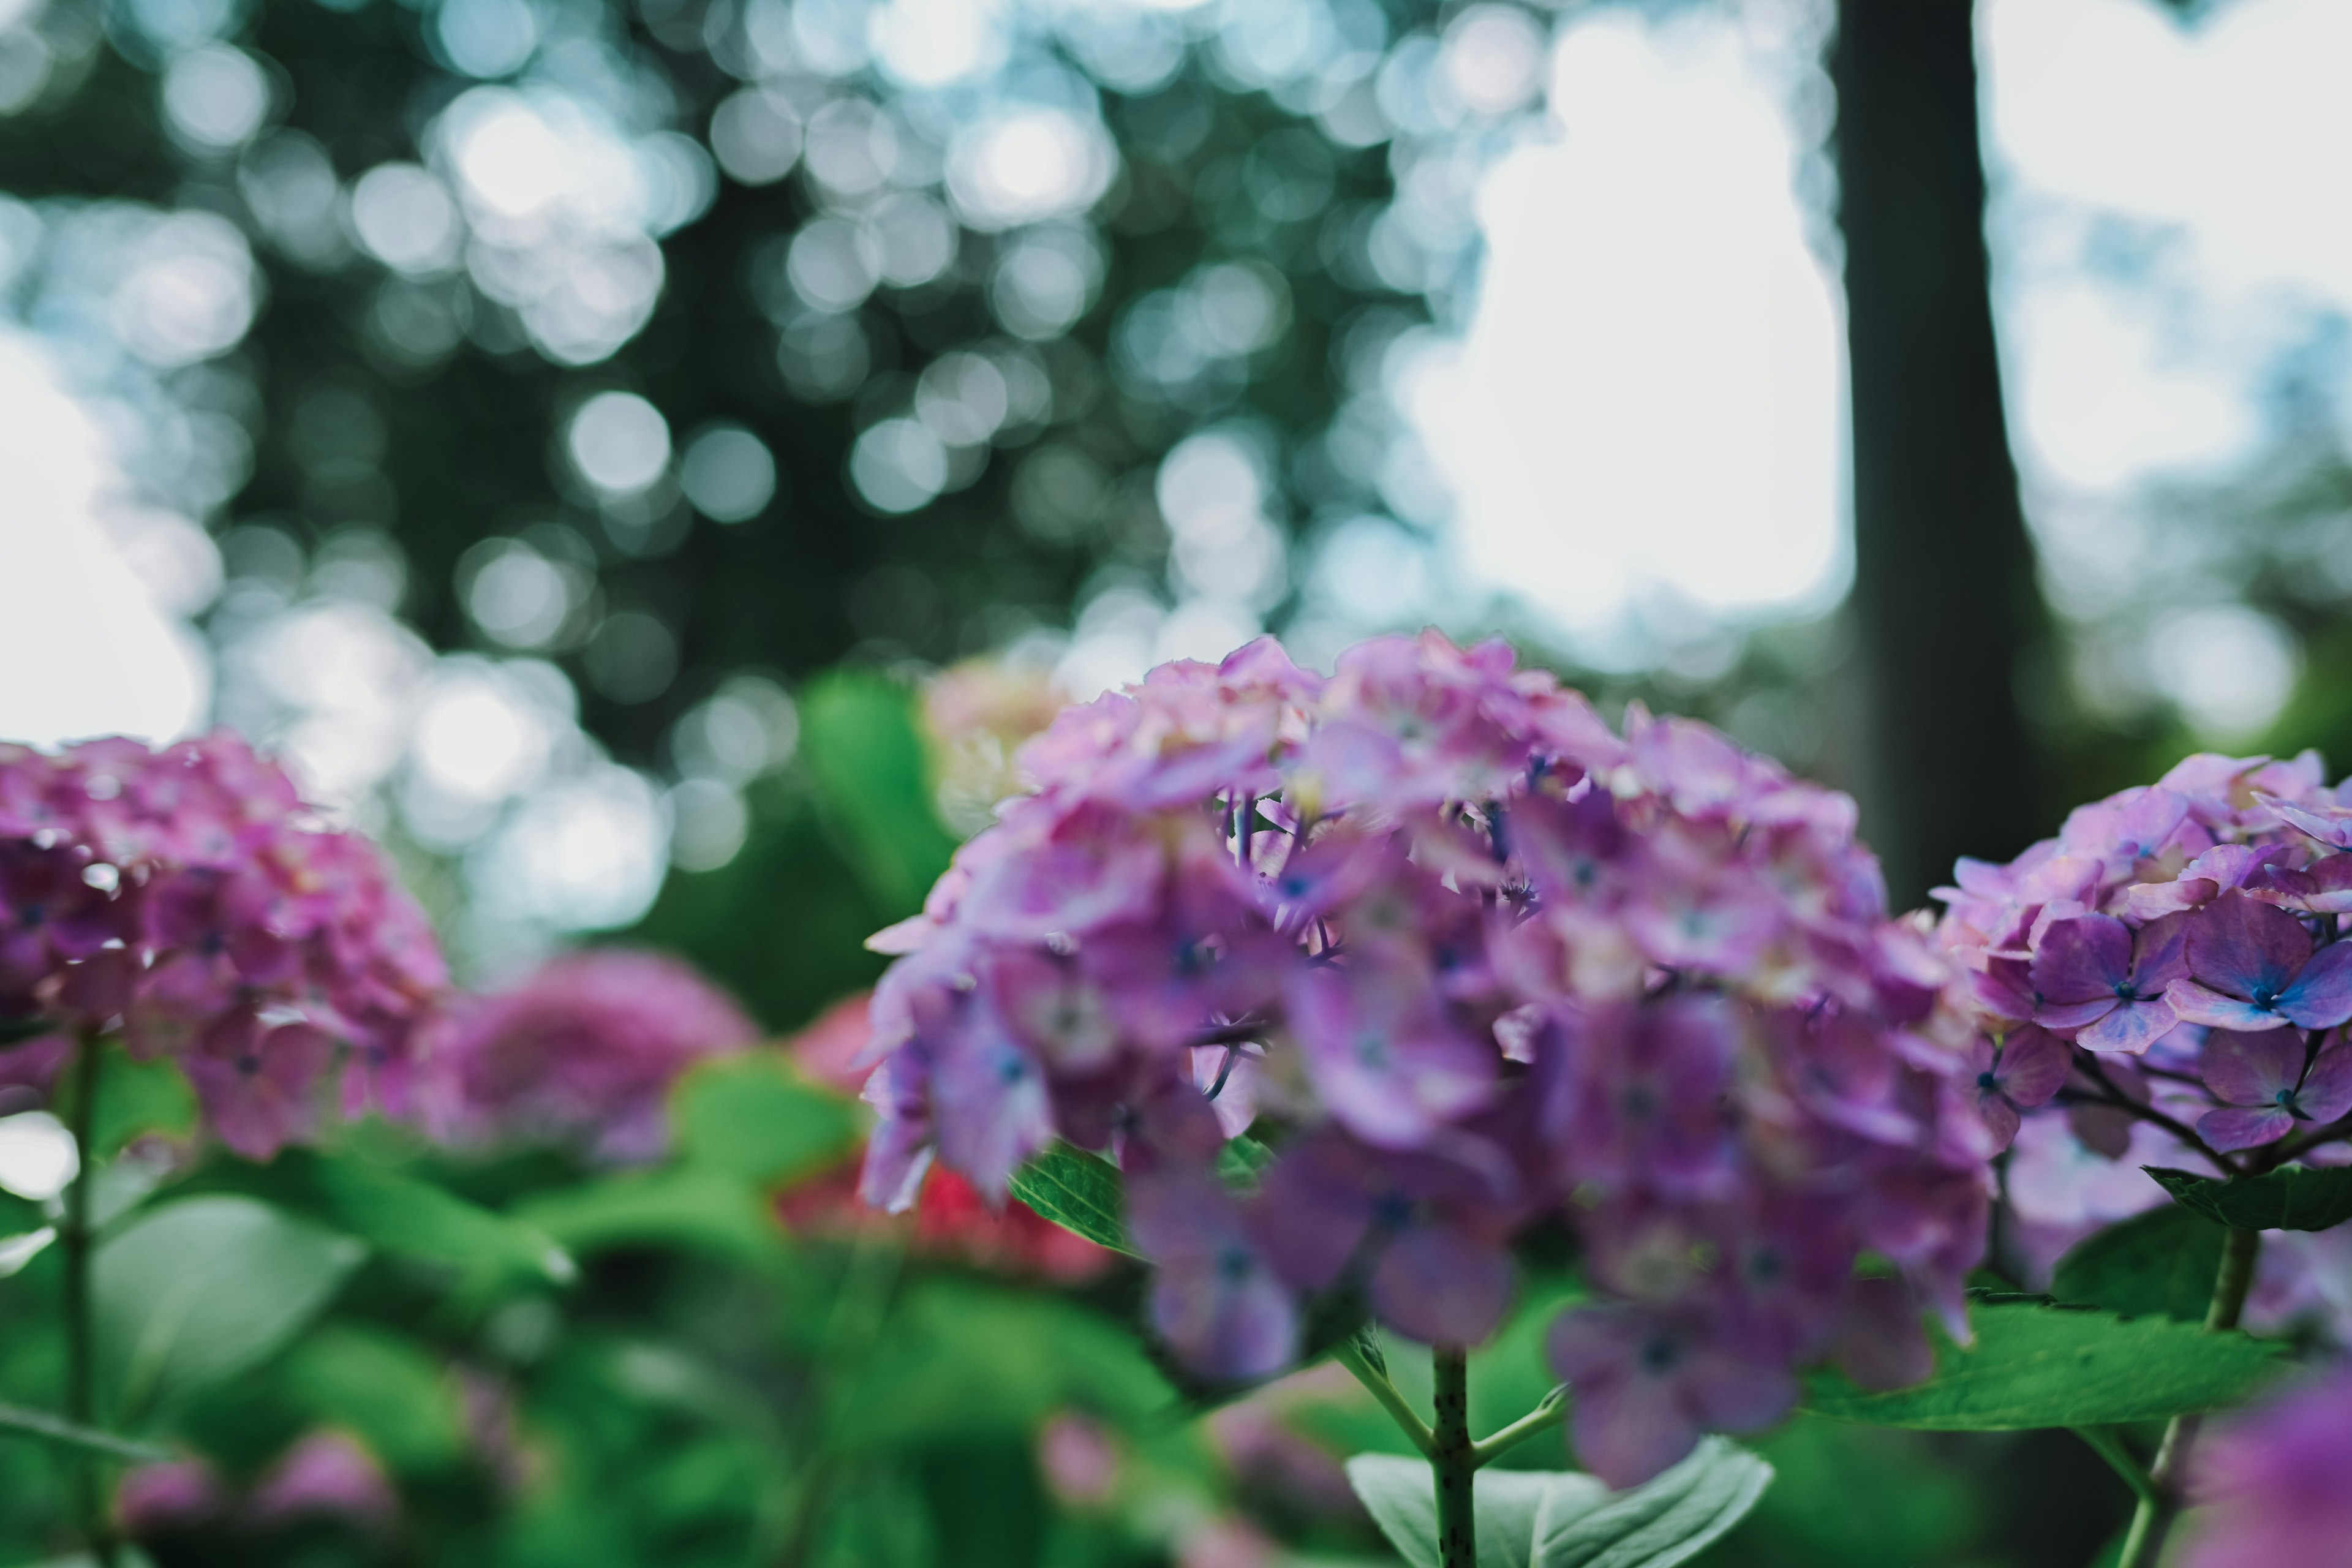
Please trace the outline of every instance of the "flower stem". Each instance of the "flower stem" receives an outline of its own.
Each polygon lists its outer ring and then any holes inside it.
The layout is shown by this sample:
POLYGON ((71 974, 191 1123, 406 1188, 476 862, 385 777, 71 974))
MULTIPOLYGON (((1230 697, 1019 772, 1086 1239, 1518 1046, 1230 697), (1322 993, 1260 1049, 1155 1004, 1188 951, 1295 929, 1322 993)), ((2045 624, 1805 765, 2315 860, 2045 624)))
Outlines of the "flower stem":
MULTIPOLYGON (((2116 1568, 2149 1568, 2158 1559, 2173 1520, 2179 1511, 2189 1450, 2197 1434, 2199 1417, 2186 1415, 2173 1417, 2168 1425, 2148 1477, 2149 1486, 2139 1500, 2116 1568)), ((2252 1279, 2261 1237, 2260 1231, 2236 1228, 2229 1230, 2204 1325, 2209 1333, 2235 1329, 2252 1279)))
POLYGON ((1476 1568, 1474 1482, 1478 1461, 1468 1426, 1465 1351, 1462 1347, 1437 1346, 1433 1352, 1434 1420, 1431 1460, 1434 1479, 1440 1568, 1476 1568))
POLYGON ((1433 1456, 1434 1441, 1431 1431, 1396 1388, 1382 1368, 1366 1357, 1352 1337, 1342 1341, 1333 1354, 1377 1400, 1423 1457, 1433 1456))
MULTIPOLYGON (((100 1058, 99 1033, 87 1029, 79 1035, 72 1062, 73 1075, 68 1111, 78 1160, 77 1173, 63 1195, 65 1209, 59 1239, 64 1268, 63 1300, 66 1349, 66 1412, 68 1422, 84 1429, 95 1427, 93 1324, 90 1277, 94 1238, 90 1218, 90 1197, 99 1163, 93 1144, 96 1095, 100 1058)), ((117 1553, 104 1508, 102 1459, 86 1451, 74 1463, 74 1494, 82 1531, 100 1568, 113 1568, 117 1553)))
POLYGON ((1475 1462, 1482 1468, 1524 1440, 1548 1429, 1556 1429, 1561 1422, 1561 1409, 1568 1396, 1568 1385, 1562 1383, 1547 1394, 1533 1411, 1472 1446, 1475 1462))

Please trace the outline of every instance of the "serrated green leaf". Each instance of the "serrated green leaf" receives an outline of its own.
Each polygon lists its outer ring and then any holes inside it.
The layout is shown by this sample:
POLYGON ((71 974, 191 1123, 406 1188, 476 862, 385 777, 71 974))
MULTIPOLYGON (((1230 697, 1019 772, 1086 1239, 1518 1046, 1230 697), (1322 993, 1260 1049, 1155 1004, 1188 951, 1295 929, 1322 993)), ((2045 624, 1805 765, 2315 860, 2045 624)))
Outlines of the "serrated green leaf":
POLYGON ((1124 1191, 1119 1171, 1103 1158, 1058 1141, 1014 1172, 1010 1179, 1011 1193, 1041 1216, 1107 1248, 1139 1257, 1124 1226, 1124 1191))
MULTIPOLYGON (((1529 1568, 1537 1528, 1547 1509, 1563 1520, 1601 1505, 1608 1495, 1606 1487, 1593 1477, 1568 1472, 1490 1469, 1479 1470, 1473 1483, 1479 1568, 1529 1568)), ((1346 1461, 1349 1481, 1389 1542, 1413 1568, 1439 1568, 1433 1472, 1426 1460, 1390 1455, 1361 1454, 1346 1461)))
POLYGON ((2352 1167, 2299 1168, 2275 1171, 2258 1176, 2222 1181, 2168 1168, 2143 1167, 2179 1204, 2223 1226, 2243 1229, 2327 1230, 2352 1218, 2352 1167))
POLYGON ((2278 1367, 2280 1346, 2236 1332, 2212 1333, 2160 1317, 2123 1320, 2109 1312, 2016 1300, 1975 1303, 1970 1313, 1977 1342, 1965 1350, 1939 1338, 1936 1373, 1925 1383, 1891 1392, 1864 1391, 1833 1372, 1816 1372, 1806 1379, 1805 1406, 1826 1416, 1882 1426, 1936 1430, 2015 1430, 2156 1420, 2231 1405, 2257 1390, 2278 1367))
POLYGON ((325 1307, 366 1251, 360 1243, 244 1197, 220 1194, 187 1198, 146 1212, 100 1246, 91 1263, 99 1373, 110 1404, 126 1426, 167 1413, 185 1398, 245 1371, 275 1352, 325 1307))
POLYGON ((1561 1489, 1549 1495, 1535 1524, 1531 1568, 1670 1568, 1695 1556, 1727 1532, 1752 1510, 1774 1478, 1769 1463, 1722 1437, 1710 1436, 1690 1456, 1650 1481, 1588 1508, 1561 1489))
POLYGON ((320 1214, 337 1226, 387 1254, 455 1266, 477 1277, 533 1277, 563 1285, 577 1277, 576 1264, 555 1241, 535 1226, 471 1203, 427 1181, 392 1167, 301 1151, 289 1151, 279 1158, 289 1163, 289 1174, 314 1195, 320 1214))
POLYGON ((2180 1205, 2167 1205, 2107 1227, 2084 1239, 2058 1261, 2051 1291, 2061 1301, 2095 1307, 2129 1317, 2157 1315, 2202 1324, 2218 1272, 2227 1230, 2206 1216, 2180 1205))
POLYGON ((861 1131, 861 1116, 854 1100, 800 1077, 787 1058, 772 1050, 753 1050, 708 1061, 683 1076, 672 1094, 672 1113, 680 1163, 722 1173, 741 1182, 765 1185, 788 1184, 847 1158, 861 1131))

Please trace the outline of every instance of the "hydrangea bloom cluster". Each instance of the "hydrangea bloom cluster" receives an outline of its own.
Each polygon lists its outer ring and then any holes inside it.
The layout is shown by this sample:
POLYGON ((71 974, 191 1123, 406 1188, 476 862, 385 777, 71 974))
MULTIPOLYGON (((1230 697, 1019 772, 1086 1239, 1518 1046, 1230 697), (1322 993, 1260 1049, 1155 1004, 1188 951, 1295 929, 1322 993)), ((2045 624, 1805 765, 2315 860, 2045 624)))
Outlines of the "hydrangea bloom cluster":
POLYGON ((2129 789, 2073 812, 2060 832, 2004 866, 1962 860, 1938 934, 1969 973, 1968 998, 1982 1026, 1980 1090, 1988 1120, 2004 1143, 2017 1131, 2019 1112, 2058 1100, 2069 1106, 2078 1137, 2112 1158, 2123 1153, 2134 1121, 2154 1121, 2220 1163, 2243 1155, 2260 1168, 2352 1129, 2352 1053, 2341 1028, 2352 1016, 2352 945, 2336 941, 2352 900, 2352 784, 2327 789, 2315 752, 2287 761, 2192 755, 2152 785, 2129 789))
POLYGON ((1262 639, 1214 667, 1181 662, 1061 717, 1020 758, 1035 788, 962 850, 920 916, 875 939, 900 958, 876 992, 869 1099, 882 1112, 864 1173, 870 1201, 908 1204, 934 1151, 990 1195, 1054 1136, 1114 1152, 1128 1179, 1130 1231, 1154 1264, 1158 1330, 1198 1370, 1230 1378, 1269 1373, 1298 1354, 1308 1303, 1342 1287, 1417 1340, 1466 1345, 1488 1334, 1507 1304, 1515 1236, 1554 1216, 1574 1227, 1604 1303, 1561 1319, 1552 1358, 1575 1388, 1579 1454, 1612 1481, 1641 1479, 1683 1455, 1703 1428, 1749 1429, 1777 1418, 1794 1399, 1792 1368, 1830 1355, 1879 1384, 1924 1374, 1923 1301, 1962 1331, 1960 1284, 1982 1248, 1987 1153, 1966 1026, 1940 1005, 1950 973, 1916 928, 1888 921, 1875 861, 1853 840, 1853 806, 1696 723, 1631 711, 1621 737, 1580 698, 1494 642, 1465 650, 1432 633, 1360 645, 1320 679, 1262 639), (1221 1150, 1246 1127, 1276 1152, 1246 1186, 1219 1179, 1221 1150), (1891 1267, 1858 1277, 1865 1251, 1891 1267))
POLYGON ((2340 1369, 2320 1382, 2242 1417, 2215 1435, 2199 1458, 2191 1500, 2202 1505, 2181 1568, 2279 1568, 2283 1565, 2352 1562, 2352 1490, 2343 1484, 2344 1455, 2352 1449, 2352 1373, 2340 1369))
POLYGON ((325 1082, 340 1071, 346 1112, 373 1101, 397 1110, 406 1102, 422 1019, 447 977, 430 925, 364 838, 329 829, 303 805, 288 776, 229 731, 159 750, 123 738, 96 741, 54 754, 0 745, 0 1017, 42 1019, 79 1033, 119 1028, 135 1056, 169 1055, 192 1081, 211 1127, 237 1152, 263 1158, 312 1127, 325 1082))
POLYGON ((736 1004, 685 963, 646 952, 598 947, 556 957, 506 991, 453 998, 434 1039, 427 1112, 438 1131, 463 1142, 517 1137, 580 1143, 604 1160, 626 1163, 657 1158, 667 1142, 665 1109, 668 1089, 680 1073, 703 1058, 749 1045, 761 1032, 736 1004))

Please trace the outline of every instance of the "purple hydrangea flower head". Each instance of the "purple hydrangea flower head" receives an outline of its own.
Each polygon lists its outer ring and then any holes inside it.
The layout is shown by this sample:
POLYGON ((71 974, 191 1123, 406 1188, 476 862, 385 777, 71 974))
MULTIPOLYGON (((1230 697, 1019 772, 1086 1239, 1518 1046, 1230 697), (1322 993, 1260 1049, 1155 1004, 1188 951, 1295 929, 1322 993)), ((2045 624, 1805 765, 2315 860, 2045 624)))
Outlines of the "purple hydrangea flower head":
POLYGON ((446 1134, 468 1142, 517 1136, 578 1142, 604 1160, 626 1163, 656 1158, 667 1142, 665 1109, 668 1089, 681 1073, 706 1057, 742 1047, 759 1038, 760 1030, 734 1002, 687 964, 665 955, 625 949, 593 948, 552 958, 510 989, 453 999, 431 1058, 433 1119, 446 1134))
POLYGON ((2352 1372, 2340 1368, 2322 1379, 2242 1416, 2212 1434, 2198 1453, 2191 1500, 2202 1505, 2189 1515, 2190 1531, 2181 1556, 2182 1568, 2265 1568, 2352 1562, 2352 1489, 2344 1484, 2345 1454, 2352 1449, 2352 1372))
MULTIPOLYGON (((1178 664, 1060 716, 1016 761, 1034 788, 962 848, 919 915, 875 939, 898 960, 876 989, 867 1099, 881 1113, 864 1175, 869 1199, 903 1206, 933 1153, 1000 1202, 1014 1168, 1056 1136, 1110 1153, 1128 1177, 1132 1235, 1155 1267, 1154 1322, 1179 1356, 1217 1376, 1258 1376, 1286 1364, 1318 1299, 1345 1291, 1405 1333, 1454 1344, 1484 1339, 1508 1307, 1512 1240, 1531 1225, 1562 1220, 1580 1233, 1611 1310, 1672 1326, 1693 1349, 1664 1394, 1563 1350, 1605 1472, 1628 1479, 1679 1458, 1705 1426, 1753 1426, 1787 1408, 1797 1367, 1864 1345, 1878 1367, 1919 1365, 1923 1306, 1952 1318, 1984 1237, 1986 1132, 1957 970, 1918 928, 1893 922, 1849 799, 1799 781, 1705 726, 1632 709, 1619 734, 1581 698, 1493 642, 1465 650, 1433 633, 1362 644, 1319 678, 1262 639, 1218 665, 1178 664), (1220 1144, 1246 1130, 1276 1154, 1238 1186, 1218 1176, 1220 1144), (1853 1266, 1866 1250, 1895 1262, 1870 1316, 1855 1307, 1853 1266)), ((2011 1100, 2047 1094, 2024 1048, 1996 1074, 2011 1100)), ((2085 858, 2067 889, 2088 888, 2100 865, 2085 858)))
POLYGON ((0 1016, 36 1016, 78 1031, 119 1030, 134 1055, 172 1057, 193 1082, 209 1126, 234 1150, 257 1159, 310 1133, 338 1078, 343 1111, 407 1109, 407 1083, 446 973, 429 924, 372 846, 309 813, 287 774, 228 731, 159 750, 120 738, 92 742, 55 753, 0 745, 0 1016))
POLYGON ((2054 1149, 2081 1158, 2063 1185, 2105 1190, 2095 1166, 2116 1160, 2131 1203, 2100 1200, 2105 1218, 2161 1199, 2136 1169, 2143 1163, 2222 1171, 2239 1152, 2326 1128, 2352 1110, 2352 1050, 2339 1036, 2352 1014, 2352 949, 2341 918, 2352 910, 2352 858, 2340 826, 2352 812, 2345 787, 2326 788, 2315 752, 2287 760, 2193 755, 2157 782, 2076 809, 2059 832, 2003 866, 1961 861, 1936 935, 1947 956, 1969 973, 1957 995, 1980 1034, 1976 1050, 1987 1118, 1998 1134, 2020 1142, 2009 1193, 2027 1227, 2057 1239, 2078 1232, 2061 1193, 2040 1174, 2054 1149), (2028 1024, 2067 1047, 2073 1072, 2050 1084, 2047 1048, 2035 1045, 2025 1078, 2037 1100, 2018 1094, 2010 1062, 2028 1024), (2017 1123, 2063 1107, 2065 1131, 2021 1137, 2017 1123))

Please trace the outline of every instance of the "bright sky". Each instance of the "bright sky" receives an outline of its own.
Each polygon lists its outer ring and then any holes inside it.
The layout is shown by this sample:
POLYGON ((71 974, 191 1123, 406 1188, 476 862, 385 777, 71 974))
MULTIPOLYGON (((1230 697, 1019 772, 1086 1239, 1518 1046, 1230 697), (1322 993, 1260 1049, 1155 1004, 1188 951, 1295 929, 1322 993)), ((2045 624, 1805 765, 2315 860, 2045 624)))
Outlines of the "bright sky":
POLYGON ((202 726, 208 700, 209 668, 187 626, 164 616, 97 522, 102 507, 121 499, 120 479, 97 428, 58 385, 39 349, 21 336, 0 335, 0 739, 47 744, 114 731, 165 739, 202 726))
MULTIPOLYGON (((1663 605, 1750 619, 1827 605, 1843 586, 1846 563, 1839 296, 1805 245, 1790 178, 1796 152, 1775 81, 1788 62, 1751 58, 1732 26, 1697 15, 1654 27, 1622 11, 1598 10, 1565 29, 1551 75, 1558 132, 1503 158, 1480 192, 1490 251, 1479 309, 1460 347, 1425 359, 1405 390, 1406 404, 1460 497, 1450 544, 1454 576, 1528 594, 1599 658, 1640 656, 1642 619, 1663 605)), ((1985 0, 1981 22, 1995 174, 2009 199, 1996 239, 2004 353, 2026 478, 2042 490, 2109 494, 2153 474, 2242 456, 2261 429, 2255 372, 2298 325, 2282 300, 2352 311, 2352 100, 2338 78, 2352 51, 2352 7, 2338 0, 2238 0, 2195 30, 2179 27, 2151 0, 1985 0), (2162 239, 2136 270, 2085 270, 2095 216, 2111 214, 2162 239)), ((0 736, 48 742, 111 729, 162 735, 202 722, 206 680, 183 626, 153 608, 96 522, 116 483, 100 441, 21 339, 0 345, 0 736)))

